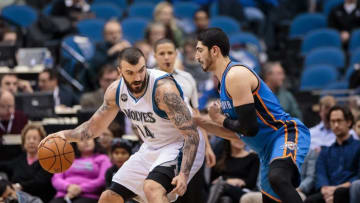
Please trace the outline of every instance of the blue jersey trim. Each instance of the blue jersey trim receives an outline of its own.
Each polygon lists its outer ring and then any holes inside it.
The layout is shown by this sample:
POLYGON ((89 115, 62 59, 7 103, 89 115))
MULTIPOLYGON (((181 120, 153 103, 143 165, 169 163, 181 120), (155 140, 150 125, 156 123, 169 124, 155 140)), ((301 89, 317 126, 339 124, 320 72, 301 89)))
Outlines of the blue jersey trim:
POLYGON ((158 81, 167 77, 171 78, 174 81, 176 86, 180 93, 181 98, 183 99, 183 92, 181 88, 175 80, 170 74, 166 74, 156 79, 154 83, 154 89, 153 87, 152 97, 153 109, 156 114, 160 117, 165 119, 169 119, 167 115, 164 111, 160 110, 156 104, 155 97, 156 90, 158 81))
POLYGON ((116 92, 116 103, 120 108, 119 98, 120 88, 122 80, 122 77, 119 81, 119 82, 116 92))

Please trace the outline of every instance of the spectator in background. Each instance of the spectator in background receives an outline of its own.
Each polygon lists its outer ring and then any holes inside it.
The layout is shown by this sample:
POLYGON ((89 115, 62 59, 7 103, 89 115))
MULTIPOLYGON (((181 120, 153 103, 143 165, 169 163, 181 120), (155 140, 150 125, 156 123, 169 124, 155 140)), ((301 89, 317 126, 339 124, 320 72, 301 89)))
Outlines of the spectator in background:
POLYGON ((194 20, 195 28, 195 33, 193 34, 198 34, 204 30, 208 28, 209 24, 209 17, 208 13, 204 10, 202 9, 200 9, 195 12, 193 20, 194 20))
POLYGON ((316 164, 316 188, 319 192, 307 198, 306 203, 326 202, 343 203, 349 202, 349 188, 352 182, 358 179, 360 174, 360 142, 354 139, 349 132, 354 122, 353 116, 351 112, 347 107, 337 106, 333 106, 329 111, 327 118, 330 124, 331 129, 336 137, 336 142, 331 145, 332 146, 322 148, 316 164))
POLYGON ((10 46, 14 46, 18 45, 18 35, 17 31, 13 28, 9 27, 10 28, 5 29, 2 34, 2 38, 0 42, 1 45, 10 46))
POLYGON ((9 91, 15 95, 19 92, 30 93, 34 92, 33 91, 33 90, 29 82, 29 81, 19 79, 16 74, 6 73, 8 74, 2 74, 4 75, 0 76, 0 89, 9 91))
POLYGON ((8 91, 0 90, 0 144, 1 142, 1 136, 5 134, 19 134, 27 123, 28 121, 27 117, 21 112, 15 110, 15 99, 13 95, 13 94, 8 91))
POLYGON ((102 150, 97 141, 93 139, 83 141, 75 143, 75 155, 76 157, 70 168, 64 172, 55 174, 52 179, 52 183, 57 191, 55 198, 49 203, 67 203, 69 199, 74 203, 96 203, 105 187, 105 171, 112 165, 106 154, 101 153, 102 150))
POLYGON ((309 195, 313 193, 315 188, 316 168, 316 161, 320 152, 314 149, 310 150, 305 158, 304 162, 301 168, 301 182, 297 190, 304 201, 306 195, 309 195))
POLYGON ((360 116, 356 118, 354 126, 354 130, 357 136, 360 137, 360 116))
POLYGON ((310 150, 315 149, 320 152, 320 146, 329 146, 334 143, 335 139, 335 134, 331 131, 330 126, 329 120, 327 119, 327 115, 329 111, 332 107, 336 105, 336 101, 334 97, 332 96, 325 96, 320 99, 319 104, 319 115, 321 120, 320 123, 310 129, 311 139, 310 150))
POLYGON ((174 18, 173 10, 173 6, 169 3, 164 1, 157 4, 154 10, 154 15, 153 13, 154 20, 155 22, 159 22, 163 23, 166 27, 166 32, 171 36, 166 36, 171 39, 175 42, 176 47, 181 47, 183 44, 183 34, 181 29, 177 26, 175 16, 174 18))
POLYGON ((347 44, 347 43, 350 38, 351 33, 355 28, 359 28, 360 26, 360 6, 357 0, 345 0, 344 3, 338 6, 331 10, 331 11, 328 18, 328 26, 337 29, 340 33, 341 38, 344 43, 347 44))
POLYGON ((149 43, 146 42, 146 40, 140 40, 142 41, 137 41, 134 45, 134 47, 139 48, 143 53, 145 57, 145 60, 148 61, 149 56, 152 51, 152 48, 149 43))
POLYGON ((20 190, 16 190, 12 185, 12 183, 6 180, 0 180, 0 202, 5 203, 14 203, 12 202, 18 203, 16 202, 23 203, 43 203, 43 202, 40 198, 33 196, 32 196, 29 194, 20 190))
POLYGON ((56 106, 62 105, 64 106, 71 107, 75 105, 79 104, 78 98, 73 92, 71 88, 66 86, 60 86, 59 84, 59 80, 57 71, 54 69, 46 69, 39 73, 38 80, 38 86, 40 91, 43 92, 52 92, 54 96, 55 107, 56 106))
POLYGON ((111 145, 111 160, 113 164, 106 172, 106 187, 110 187, 113 175, 117 172, 120 167, 127 161, 132 153, 132 146, 131 142, 125 139, 120 138, 116 138, 112 140, 111 145))
POLYGON ((207 89, 206 88, 211 81, 211 73, 203 71, 199 62, 195 59, 196 47, 195 49, 197 41, 191 38, 187 38, 184 43, 183 52, 183 64, 184 70, 188 72, 193 76, 196 81, 197 85, 197 90, 199 94, 200 94, 207 89))
POLYGON ((52 198, 54 194, 54 190, 51 184, 51 180, 52 174, 44 170, 40 165, 37 155, 37 148, 41 140, 46 137, 46 133, 43 127, 38 124, 30 123, 25 126, 21 133, 22 145, 25 153, 21 154, 18 158, 4 162, 0 162, 0 169, 7 173, 10 178, 11 182, 16 183, 12 185, 17 189, 21 190, 30 194, 41 198, 44 202, 48 202, 52 198))
MULTIPOLYGON (((156 41, 160 40, 161 39, 166 38, 170 37, 169 36, 166 31, 166 28, 164 24, 160 22, 154 22, 148 24, 146 29, 145 32, 145 39, 151 48, 151 50, 148 56, 147 65, 150 68, 152 68, 156 66, 156 61, 154 57, 153 47, 156 41)), ((168 38, 170 39, 172 39, 173 38, 168 38)))
POLYGON ((72 23, 75 28, 75 26, 77 21, 85 19, 95 17, 93 13, 90 12, 90 4, 88 4, 86 0, 57 0, 53 2, 53 6, 51 11, 51 15, 55 16, 59 16, 68 18, 72 23))
POLYGON ((123 38, 122 29, 121 25, 118 21, 114 20, 109 20, 104 26, 103 34, 104 36, 104 42, 99 42, 96 46, 96 50, 94 56, 90 62, 90 66, 89 70, 85 74, 84 78, 82 79, 84 85, 91 87, 86 89, 93 90, 95 89, 94 84, 97 84, 99 77, 98 75, 102 67, 107 64, 111 64, 115 67, 117 66, 116 61, 119 54, 123 49, 131 46, 131 44, 123 38))
POLYGON ((226 140, 222 154, 215 167, 213 171, 212 178, 213 182, 211 187, 209 196, 208 203, 213 203, 217 202, 216 199, 223 196, 227 196, 231 198, 232 202, 239 202, 242 195, 246 193, 246 189, 248 190, 252 190, 256 188, 257 177, 259 172, 260 161, 258 157, 255 153, 250 153, 245 150, 245 144, 241 139, 234 141, 230 141, 226 140), (222 184, 221 188, 217 188, 218 184, 222 184))
POLYGON ((106 64, 100 71, 99 76, 99 80, 100 88, 93 92, 91 92, 83 94, 80 100, 80 105, 81 105, 83 109, 93 109, 93 110, 97 109, 103 104, 103 100, 105 92, 109 85, 113 82, 118 79, 119 75, 117 69, 110 64, 106 64))
POLYGON ((281 66, 280 62, 268 62, 264 67, 264 73, 263 75, 265 83, 267 84, 272 91, 277 97, 280 103, 281 107, 293 117, 295 117, 301 120, 302 120, 302 114, 294 97, 291 92, 287 90, 284 86, 285 75, 283 67, 281 66))
POLYGON ((114 135, 112 131, 108 128, 109 129, 104 130, 98 138, 98 141, 100 145, 110 157, 111 153, 111 145, 114 138, 114 135))

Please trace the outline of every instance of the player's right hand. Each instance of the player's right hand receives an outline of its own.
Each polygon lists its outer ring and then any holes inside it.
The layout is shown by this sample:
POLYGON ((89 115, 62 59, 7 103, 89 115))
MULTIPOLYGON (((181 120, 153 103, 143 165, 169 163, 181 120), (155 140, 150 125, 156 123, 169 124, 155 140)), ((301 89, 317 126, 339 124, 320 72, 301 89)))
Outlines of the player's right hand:
POLYGON ((179 196, 183 196, 187 189, 187 179, 184 174, 180 172, 179 175, 175 176, 172 181, 171 184, 175 186, 175 187, 170 193, 178 194, 179 196))
POLYGON ((38 146, 39 149, 48 139, 56 138, 60 138, 66 140, 66 138, 64 134, 65 133, 59 132, 58 133, 50 134, 42 140, 41 141, 38 146))

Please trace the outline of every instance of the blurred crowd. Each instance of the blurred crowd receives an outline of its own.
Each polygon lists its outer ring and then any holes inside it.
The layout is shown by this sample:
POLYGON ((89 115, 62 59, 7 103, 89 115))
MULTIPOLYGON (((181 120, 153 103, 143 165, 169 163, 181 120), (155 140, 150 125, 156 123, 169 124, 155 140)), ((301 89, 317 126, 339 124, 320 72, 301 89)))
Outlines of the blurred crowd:
MULTIPOLYGON (((172 74, 184 90, 185 98, 196 113, 207 114, 207 106, 218 99, 218 81, 210 73, 204 72, 195 58, 197 33, 211 26, 223 26, 230 38, 232 60, 239 61, 257 72, 276 95, 283 109, 292 116, 302 120, 311 130, 311 146, 302 168, 300 185, 297 189, 305 202, 354 203, 360 201, 360 33, 360 3, 356 0, 310 0, 304 1, 282 0, 196 0, 192 1, 126 0, 0 0, 0 202, 35 202, 68 203, 97 202, 101 192, 110 185, 112 177, 128 158, 139 149, 141 142, 138 130, 120 112, 109 128, 96 139, 73 144, 76 157, 71 167, 63 173, 51 174, 42 169, 37 158, 37 147, 40 141, 49 134, 69 127, 58 122, 51 125, 38 116, 44 110, 28 111, 23 105, 24 95, 35 98, 43 93, 50 95, 51 101, 43 101, 39 104, 28 103, 24 106, 35 110, 37 106, 56 109, 47 116, 57 119, 70 116, 78 118, 70 127, 74 127, 89 118, 103 102, 105 91, 110 84, 121 77, 117 62, 118 55, 125 48, 133 46, 139 48, 145 55, 148 68, 156 68, 172 74), (303 47, 310 32, 319 32, 328 28, 337 35, 340 41, 337 48, 332 47, 333 38, 322 37, 323 44, 305 54, 303 47), (294 24, 304 15, 320 15, 326 20, 324 25, 306 25, 313 23, 308 21, 300 26, 309 29, 294 37, 290 34, 296 31, 294 24), (31 9, 36 12, 36 20, 28 24, 29 15, 18 21, 17 15, 21 16, 22 9, 12 19, 8 13, 11 7, 31 9), (110 17, 94 9, 102 4, 120 8, 122 12, 110 17), (196 4, 195 9, 188 17, 180 15, 187 12, 179 9, 182 2, 196 4), (20 140, 17 150, 10 152, 8 140, 12 135, 20 140), (137 5, 150 5, 152 10, 143 10, 137 14, 131 9, 137 5), (316 74, 304 74, 318 66, 331 67, 316 74), (326 78, 328 69, 335 70, 338 76, 331 81, 326 78), (27 60, 23 53, 36 57, 42 55, 41 61, 27 60), (312 53, 318 61, 313 64, 309 63, 312 53), (215 23, 219 16, 227 18, 219 24, 215 23), (235 22, 235 33, 231 33, 231 24, 235 22), (340 64, 335 60, 339 55, 343 57, 340 64), (326 56, 315 55, 322 50, 326 56), (65 113, 70 109, 77 110, 72 113, 65 113), (332 56, 333 51, 340 54, 332 56), (143 26, 142 34, 138 29, 143 26)), ((179 198, 176 202, 238 203, 253 203, 262 202, 258 179, 260 162, 258 156, 241 141, 228 141, 206 133, 209 139, 204 166, 191 182, 184 197, 179 198)))

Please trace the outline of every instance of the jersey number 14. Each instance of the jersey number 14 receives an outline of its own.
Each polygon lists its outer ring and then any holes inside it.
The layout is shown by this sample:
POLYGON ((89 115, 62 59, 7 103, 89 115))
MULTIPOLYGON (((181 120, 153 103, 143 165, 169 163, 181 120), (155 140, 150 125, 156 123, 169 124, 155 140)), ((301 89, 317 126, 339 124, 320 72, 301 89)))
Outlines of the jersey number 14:
POLYGON ((139 125, 135 125, 136 127, 142 135, 144 137, 149 137, 154 138, 154 134, 148 129, 146 125, 143 125, 143 130, 139 125))

